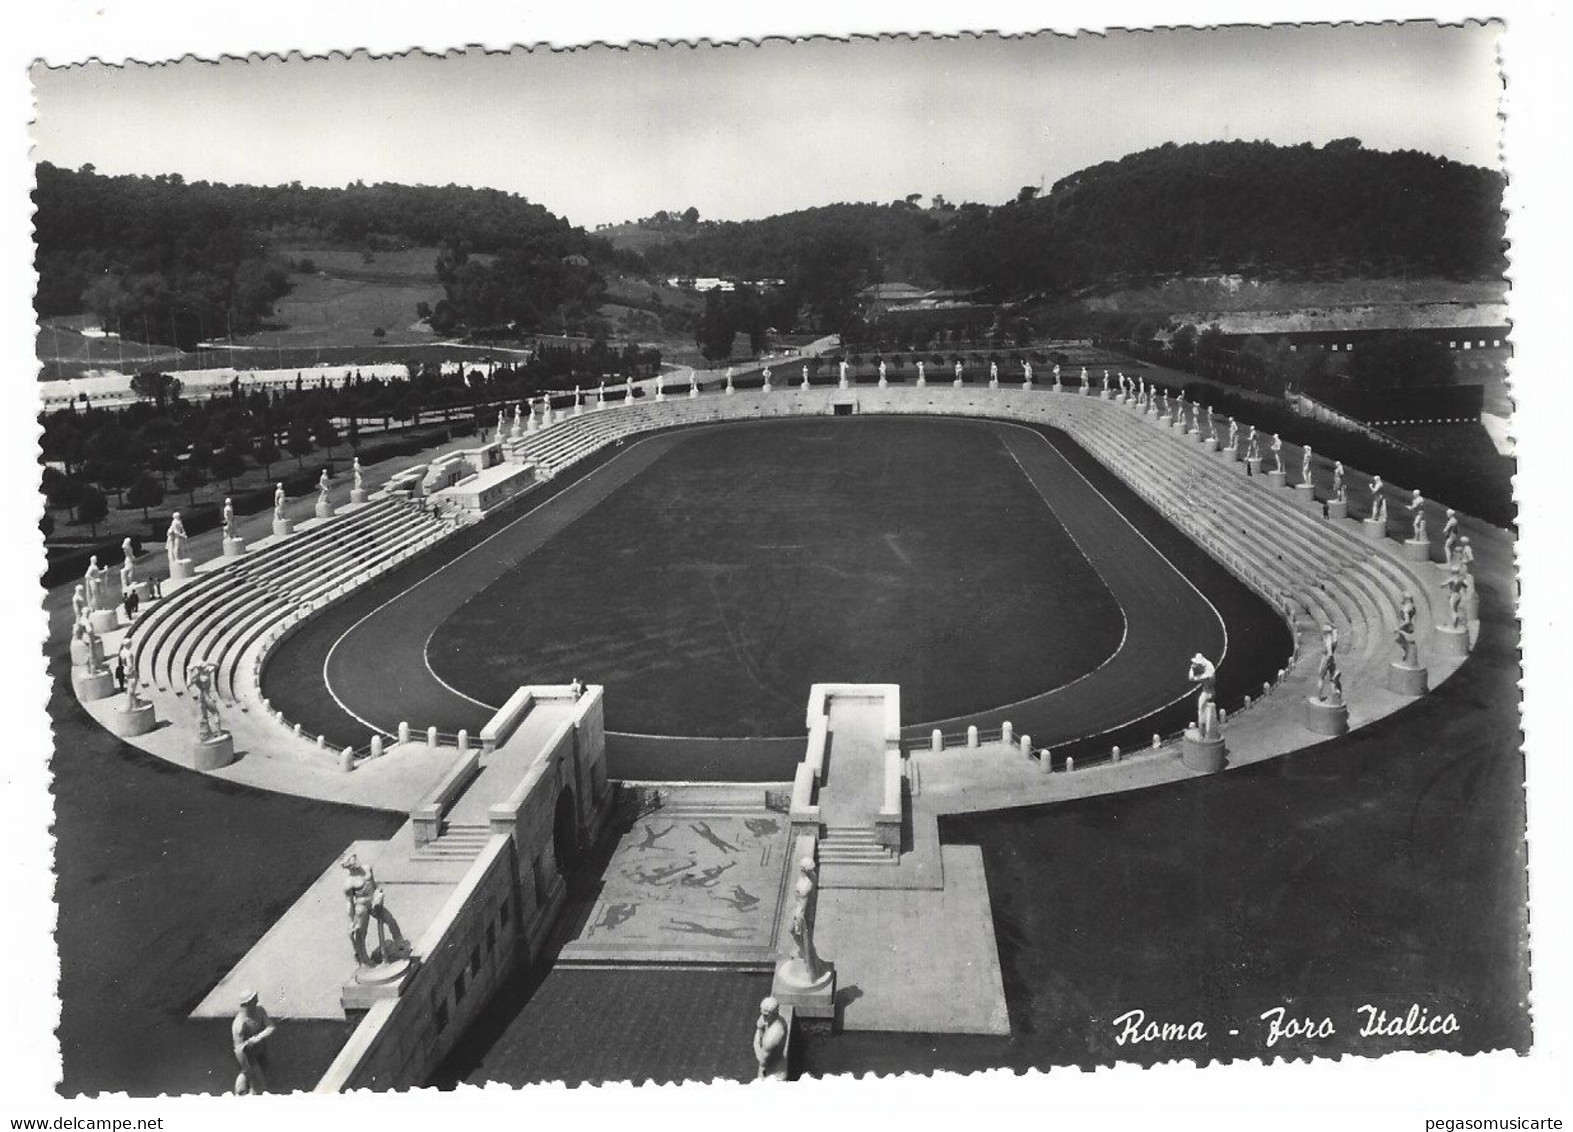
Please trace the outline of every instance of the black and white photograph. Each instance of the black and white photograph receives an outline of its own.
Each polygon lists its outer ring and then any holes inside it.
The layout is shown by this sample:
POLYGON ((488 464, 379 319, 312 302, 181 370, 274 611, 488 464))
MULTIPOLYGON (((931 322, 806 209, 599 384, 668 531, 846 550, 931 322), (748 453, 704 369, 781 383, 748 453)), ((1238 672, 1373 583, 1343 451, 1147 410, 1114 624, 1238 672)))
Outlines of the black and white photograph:
POLYGON ((1351 1127, 1554 1129, 1566 964, 1553 852, 1566 800, 1559 641, 1549 608, 1562 585, 1555 340, 1513 194, 1544 183, 1516 144, 1515 42, 1535 37, 1509 10, 1463 18, 1244 24, 1171 13, 1120 28, 1041 16, 1042 26, 946 30, 895 13, 867 35, 756 13, 758 32, 187 47, 174 27, 163 55, 27 50, 11 308, 22 331, 9 445, 17 638, 7 650, 15 810, 38 827, 15 864, 34 950, 10 970, 58 1012, 17 1039, 44 1048, 56 1075, 17 1083, 12 1127, 174 1128, 186 1120, 345 1119, 331 1095, 404 1094, 441 1120, 475 1086, 503 1113, 550 1082, 584 1087, 555 1099, 735 1089, 737 1113, 717 1120, 889 1119, 897 1082, 989 1082, 1054 1120, 1057 1088, 1208 1090, 1254 1071, 1254 1106, 1221 1118, 1258 1128, 1287 1114, 1274 1077, 1323 1101, 1374 1089, 1404 1114, 1354 1116, 1351 1127), (76 1117, 157 1115, 138 1099, 200 1097, 166 1123, 69 1124, 76 1117))

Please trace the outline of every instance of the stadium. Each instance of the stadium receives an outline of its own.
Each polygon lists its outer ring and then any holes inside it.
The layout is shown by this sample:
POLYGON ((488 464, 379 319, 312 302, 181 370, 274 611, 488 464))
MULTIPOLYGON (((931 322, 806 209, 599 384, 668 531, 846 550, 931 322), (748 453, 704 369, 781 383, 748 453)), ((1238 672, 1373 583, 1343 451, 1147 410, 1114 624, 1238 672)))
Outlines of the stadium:
MULTIPOLYGON (((280 902, 186 1015, 197 1028, 230 1018, 245 987, 292 1027, 288 1085, 323 1090, 552 1076, 550 1057, 516 1077, 499 1065, 573 979, 603 995, 644 1001, 676 1027, 747 1029, 760 993, 772 992, 787 1024, 780 1074, 920 1062, 963 1067, 1019 1062, 1007 1049, 1043 1027, 1045 1004, 1023 998, 1030 949, 1012 936, 1037 913, 976 823, 997 814, 1080 814, 1114 796, 1224 800, 1237 770, 1243 785, 1481 725, 1479 699, 1512 668, 1511 542, 1503 532, 1251 428, 1122 371, 890 379, 872 371, 816 379, 779 360, 776 369, 712 372, 503 405, 491 440, 379 476, 326 478, 307 520, 281 500, 270 534, 248 540, 227 526, 221 552, 200 563, 171 535, 168 574, 130 622, 110 609, 73 643, 74 690, 97 722, 154 758, 202 772, 255 802, 254 789, 384 812, 391 836, 341 837, 326 871, 280 902), (411 947, 356 966, 342 944, 334 900, 347 853, 370 862, 411 947), (116 654, 136 675, 128 695, 106 673, 116 654), (796 924, 807 907, 810 978, 796 924)), ((618 1048, 609 1076, 752 1075, 746 1040, 733 1038, 680 1051, 618 1048)), ((611 1039, 558 1003, 579 1054, 611 1039)), ((146 588, 165 566, 152 553, 122 580, 146 588)), ((1513 1042, 1511 1019, 1466 1040, 1513 1042)))

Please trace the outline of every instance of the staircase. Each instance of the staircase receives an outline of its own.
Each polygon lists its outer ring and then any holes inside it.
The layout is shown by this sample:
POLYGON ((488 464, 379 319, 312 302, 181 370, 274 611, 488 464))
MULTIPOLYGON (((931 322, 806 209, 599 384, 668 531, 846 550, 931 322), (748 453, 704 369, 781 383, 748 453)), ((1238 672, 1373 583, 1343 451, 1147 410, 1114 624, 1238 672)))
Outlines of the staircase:
POLYGON ((436 839, 415 850, 410 856, 411 860, 466 862, 475 860, 491 836, 490 827, 482 825, 447 825, 436 839))
POLYGON ((897 865, 898 855, 890 848, 879 844, 875 839, 875 830, 867 827, 827 827, 818 844, 818 857, 821 865, 897 865))

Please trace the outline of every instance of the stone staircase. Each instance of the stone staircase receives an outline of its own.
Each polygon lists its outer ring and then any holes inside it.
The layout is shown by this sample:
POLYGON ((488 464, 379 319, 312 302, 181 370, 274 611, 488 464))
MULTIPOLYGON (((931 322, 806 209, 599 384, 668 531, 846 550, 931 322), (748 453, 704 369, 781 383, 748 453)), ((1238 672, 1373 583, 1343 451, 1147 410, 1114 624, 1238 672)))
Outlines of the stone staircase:
POLYGON ((490 827, 482 825, 447 825, 436 839, 413 851, 410 855, 411 860, 463 862, 472 861, 477 858, 491 836, 490 827))
POLYGON ((897 865, 898 857, 894 850, 877 842, 874 829, 869 827, 843 827, 827 826, 818 844, 818 855, 821 865, 897 865))

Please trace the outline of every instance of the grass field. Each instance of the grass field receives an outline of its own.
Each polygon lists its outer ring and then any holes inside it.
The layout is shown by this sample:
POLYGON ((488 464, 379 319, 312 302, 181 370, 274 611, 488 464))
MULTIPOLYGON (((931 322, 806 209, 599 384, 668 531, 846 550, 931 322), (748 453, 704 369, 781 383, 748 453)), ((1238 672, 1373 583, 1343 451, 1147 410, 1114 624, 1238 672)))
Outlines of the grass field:
POLYGON ((417 323, 416 304, 423 301, 433 305, 445 296, 435 273, 437 248, 419 247, 373 254, 368 262, 361 250, 297 246, 280 248, 280 254, 295 261, 310 260, 316 270, 312 273, 295 272, 291 276, 292 291, 276 304, 272 328, 237 340, 251 346, 323 346, 378 342, 386 344, 430 342, 431 330, 417 323), (381 326, 385 335, 378 339, 372 332, 381 326))
POLYGON ((578 672, 618 690, 607 702, 607 727, 635 733, 750 736, 800 734, 810 684, 823 681, 900 682, 907 719, 945 718, 1034 695, 1093 669, 1116 649, 1123 620, 1109 592, 993 432, 964 423, 893 420, 791 422, 781 427, 714 430, 678 446, 457 610, 431 637, 427 658, 442 680, 489 703, 501 703, 520 685, 578 672))

